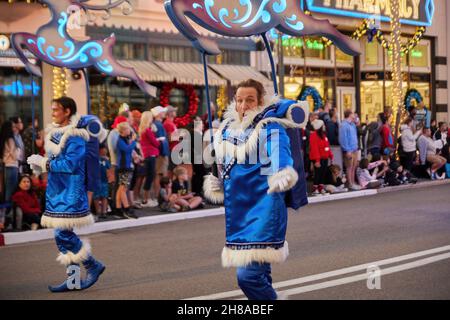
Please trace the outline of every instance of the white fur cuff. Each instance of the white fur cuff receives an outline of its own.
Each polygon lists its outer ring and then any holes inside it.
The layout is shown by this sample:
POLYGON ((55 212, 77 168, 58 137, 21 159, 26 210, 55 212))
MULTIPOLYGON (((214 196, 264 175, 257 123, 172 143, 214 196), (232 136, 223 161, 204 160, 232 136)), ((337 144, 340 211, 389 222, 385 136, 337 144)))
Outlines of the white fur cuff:
POLYGON ((263 263, 279 263, 284 262, 287 258, 289 254, 288 244, 285 240, 284 246, 278 249, 270 248, 270 247, 263 249, 250 249, 234 250, 224 246, 222 253, 222 266, 226 268, 229 267, 244 267, 254 262, 263 263))
POLYGON ((47 172, 47 162, 50 160, 46 157, 45 157, 43 158, 42 159, 40 165, 42 172, 43 173, 47 172))
POLYGON ((70 264, 79 264, 86 260, 88 260, 87 259, 91 253, 91 247, 90 243, 88 239, 83 239, 82 242, 83 243, 81 249, 75 254, 69 251, 66 254, 60 253, 56 260, 67 267, 70 264))
POLYGON ((269 193, 274 192, 283 192, 289 190, 294 187, 298 180, 298 175, 296 171, 291 167, 287 167, 281 170, 268 178, 269 193), (278 186, 281 184, 283 185, 282 187, 278 186))
POLYGON ((224 193, 222 188, 221 187, 219 191, 217 187, 220 183, 220 180, 216 177, 211 174, 204 177, 203 189, 205 198, 209 200, 211 203, 218 204, 222 204, 224 201, 224 193))

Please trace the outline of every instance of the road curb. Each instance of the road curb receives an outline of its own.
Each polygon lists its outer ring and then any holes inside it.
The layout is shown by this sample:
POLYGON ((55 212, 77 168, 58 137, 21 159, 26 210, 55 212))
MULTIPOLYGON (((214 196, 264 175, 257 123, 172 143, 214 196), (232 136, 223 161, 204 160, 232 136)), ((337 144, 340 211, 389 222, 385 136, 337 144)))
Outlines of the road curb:
MULTIPOLYGON (((169 222, 208 217, 216 216, 224 214, 224 207, 180 213, 158 215, 126 220, 111 221, 96 223, 90 226, 79 229, 75 229, 76 233, 80 235, 86 235, 114 230, 124 229, 169 222)), ((443 185, 450 184, 450 179, 445 179, 447 180, 422 182, 414 185, 409 185, 357 191, 323 196, 308 197, 309 204, 313 204, 325 202, 369 196, 389 192, 443 185)), ((6 246, 53 239, 53 229, 41 229, 43 230, 19 232, 11 232, 0 234, 0 246, 6 246)))

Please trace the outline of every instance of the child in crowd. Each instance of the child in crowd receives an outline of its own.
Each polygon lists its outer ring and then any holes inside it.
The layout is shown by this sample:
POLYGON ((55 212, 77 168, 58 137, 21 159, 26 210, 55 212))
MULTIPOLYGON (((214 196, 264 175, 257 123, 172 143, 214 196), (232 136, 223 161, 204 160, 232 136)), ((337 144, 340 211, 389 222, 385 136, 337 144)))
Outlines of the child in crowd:
POLYGON ((136 146, 136 135, 131 132, 131 128, 128 122, 123 122, 117 125, 119 136, 117 144, 117 159, 119 182, 119 186, 116 195, 116 209, 121 211, 120 213, 123 217, 136 219, 137 217, 130 210, 130 206, 127 195, 130 185, 133 172, 132 163, 132 155, 136 146))
POLYGON ((173 194, 172 191, 172 181, 167 177, 162 177, 160 181, 160 188, 158 200, 158 204, 161 210, 168 212, 172 212, 171 213, 179 211, 181 208, 180 206, 176 204, 177 201, 179 197, 178 194, 173 194))
POLYGON ((314 174, 313 195, 325 194, 327 193, 324 187, 326 170, 328 169, 329 161, 333 161, 333 155, 331 151, 328 139, 326 133, 323 120, 316 119, 311 122, 311 124, 314 130, 310 134, 310 150, 309 157, 311 161, 314 165, 314 174))
POLYGON ((388 166, 389 168, 385 176, 385 183, 390 186, 395 186, 403 184, 414 183, 418 182, 416 178, 415 178, 406 170, 404 168, 398 161, 389 161, 388 166))
POLYGON ((341 168, 337 165, 330 165, 327 170, 326 174, 325 175, 325 190, 331 194, 336 193, 347 192, 348 190, 349 189, 345 188, 346 179, 345 177, 341 177, 341 168))
POLYGON ((194 209, 199 207, 203 207, 203 199, 200 197, 188 192, 188 173, 186 168, 179 166, 173 170, 174 179, 172 186, 172 192, 179 195, 178 199, 176 200, 176 204, 180 205, 183 211, 194 209))
POLYGON ((388 169, 388 167, 385 161, 381 160, 369 163, 369 159, 365 158, 360 161, 360 165, 356 172, 359 183, 363 189, 374 189, 378 188, 382 185, 384 181, 380 178, 385 174, 388 169), (379 171, 379 166, 384 164, 384 167, 379 171), (374 169, 372 173, 369 172, 374 169))
MULTIPOLYGON (((32 183, 31 179, 29 175, 22 175, 19 180, 18 188, 16 192, 12 195, 12 200, 22 211, 22 222, 29 224, 32 230, 38 230, 40 223, 40 216, 42 212, 41 208, 37 194, 33 191, 32 187, 32 183)), ((22 230, 22 226, 18 225, 17 228, 22 230)))
POLYGON ((99 157, 100 169, 100 187, 98 191, 94 195, 94 201, 96 213, 100 219, 106 218, 108 206, 109 185, 108 183, 107 170, 111 168, 111 164, 108 158, 107 154, 108 150, 106 145, 101 144, 99 148, 99 153, 100 159, 99 157))

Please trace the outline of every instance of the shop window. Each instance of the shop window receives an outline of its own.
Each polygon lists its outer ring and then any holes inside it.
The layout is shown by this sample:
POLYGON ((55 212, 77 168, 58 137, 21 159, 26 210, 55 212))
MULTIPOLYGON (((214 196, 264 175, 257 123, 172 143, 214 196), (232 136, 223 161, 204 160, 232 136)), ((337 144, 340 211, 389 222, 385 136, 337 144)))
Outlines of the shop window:
POLYGON ((368 42, 369 41, 365 42, 365 65, 378 65, 379 63, 379 57, 378 59, 379 51, 379 46, 377 42, 376 41, 368 42))
POLYGON ((336 57, 336 61, 338 64, 353 65, 353 57, 349 55, 346 54, 336 47, 335 46, 336 57))
POLYGON ((384 110, 383 93, 383 81, 361 81, 361 119, 368 122, 377 121, 377 115, 384 110))
POLYGON ((330 47, 325 46, 321 38, 312 37, 304 38, 306 39, 301 38, 289 37, 290 38, 283 39, 282 42, 284 56, 288 57, 299 58, 303 58, 303 51, 307 58, 326 60, 330 60, 330 47))
POLYGON ((429 67, 429 45, 424 44, 420 44, 411 50, 410 55, 410 63, 411 67, 429 67))
MULTIPOLYGON (((385 50, 387 58, 386 59, 386 64, 387 66, 391 66, 393 63, 393 55, 392 50, 385 50)), ((401 54, 401 64, 402 68, 407 68, 408 66, 406 54, 402 53, 401 54)))

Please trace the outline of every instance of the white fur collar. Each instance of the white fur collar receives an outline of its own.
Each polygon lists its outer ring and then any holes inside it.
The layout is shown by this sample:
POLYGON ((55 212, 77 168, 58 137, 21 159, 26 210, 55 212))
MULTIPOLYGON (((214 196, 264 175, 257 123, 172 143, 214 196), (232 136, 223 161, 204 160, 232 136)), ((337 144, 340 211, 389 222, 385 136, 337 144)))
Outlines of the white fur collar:
POLYGON ((61 127, 59 124, 53 123, 47 126, 46 130, 45 147, 46 152, 48 156, 58 156, 62 149, 63 149, 68 138, 74 136, 78 136, 82 137, 85 141, 89 141, 89 134, 86 129, 76 128, 76 126, 80 119, 80 117, 77 113, 71 116, 69 124, 65 126, 61 127), (54 134, 62 134, 59 144, 54 143, 51 139, 54 134))
POLYGON ((279 96, 265 96, 264 98, 265 104, 252 111, 247 113, 246 117, 241 121, 237 112, 235 102, 231 103, 228 107, 226 112, 224 115, 224 120, 215 134, 214 139, 214 147, 216 151, 217 158, 221 161, 226 155, 237 159, 238 163, 242 163, 245 162, 246 155, 253 153, 257 148, 260 130, 267 124, 271 122, 275 122, 281 124, 284 128, 297 127, 301 127, 301 126, 292 121, 289 116, 286 118, 269 117, 259 121, 255 128, 249 135, 245 143, 236 146, 233 143, 223 140, 222 133, 223 130, 228 123, 229 128, 226 130, 232 130, 234 136, 244 132, 250 125, 258 114, 266 108, 276 103, 280 100, 279 96))

